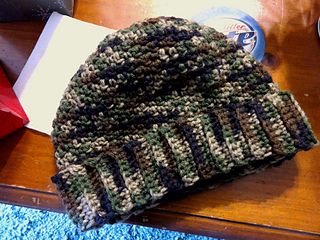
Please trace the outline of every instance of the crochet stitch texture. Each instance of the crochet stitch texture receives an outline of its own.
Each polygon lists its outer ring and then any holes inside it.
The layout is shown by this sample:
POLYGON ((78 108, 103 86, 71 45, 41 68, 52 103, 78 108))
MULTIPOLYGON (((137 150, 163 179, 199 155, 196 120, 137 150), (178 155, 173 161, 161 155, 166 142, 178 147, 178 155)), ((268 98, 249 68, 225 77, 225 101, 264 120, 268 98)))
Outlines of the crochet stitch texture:
POLYGON ((158 17, 135 23, 130 27, 106 36, 97 49, 85 62, 71 80, 65 92, 53 123, 52 141, 55 147, 55 155, 59 171, 52 179, 57 186, 67 210, 74 222, 84 230, 100 226, 106 223, 115 223, 156 204, 165 198, 179 192, 184 192, 213 184, 219 181, 252 173, 291 158, 300 150, 308 150, 317 143, 304 113, 290 93, 279 90, 267 72, 241 47, 214 29, 183 19, 171 17, 158 17))

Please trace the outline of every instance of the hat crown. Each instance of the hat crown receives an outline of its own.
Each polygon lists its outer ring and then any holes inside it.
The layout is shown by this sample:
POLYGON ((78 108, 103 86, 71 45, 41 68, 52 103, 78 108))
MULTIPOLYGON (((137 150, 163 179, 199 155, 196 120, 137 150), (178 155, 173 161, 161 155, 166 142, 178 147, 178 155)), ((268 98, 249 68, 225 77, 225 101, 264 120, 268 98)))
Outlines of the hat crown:
POLYGON ((249 93, 253 95, 266 93, 268 86, 264 87, 265 92, 261 92, 259 85, 270 83, 271 78, 254 59, 232 40, 228 39, 222 34, 209 27, 201 26, 196 23, 183 19, 171 17, 158 17, 135 24, 128 28, 109 35, 101 42, 96 53, 92 55, 80 69, 73 79, 81 82, 99 84, 100 79, 109 91, 108 96, 125 93, 127 97, 142 99, 154 98, 160 95, 171 95, 173 91, 178 91, 182 95, 188 95, 200 92, 217 101, 222 100, 219 89, 225 87, 229 89, 227 97, 237 99, 241 96, 249 93), (82 78, 89 75, 89 79, 82 78))

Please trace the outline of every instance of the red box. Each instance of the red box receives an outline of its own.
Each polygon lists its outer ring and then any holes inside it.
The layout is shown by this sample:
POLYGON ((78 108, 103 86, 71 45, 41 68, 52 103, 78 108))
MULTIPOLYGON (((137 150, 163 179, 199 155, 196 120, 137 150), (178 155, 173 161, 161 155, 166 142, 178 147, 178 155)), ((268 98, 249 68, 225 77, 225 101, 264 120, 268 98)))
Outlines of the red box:
POLYGON ((0 65, 0 138, 1 138, 24 126, 29 120, 21 105, 12 88, 3 70, 0 65))

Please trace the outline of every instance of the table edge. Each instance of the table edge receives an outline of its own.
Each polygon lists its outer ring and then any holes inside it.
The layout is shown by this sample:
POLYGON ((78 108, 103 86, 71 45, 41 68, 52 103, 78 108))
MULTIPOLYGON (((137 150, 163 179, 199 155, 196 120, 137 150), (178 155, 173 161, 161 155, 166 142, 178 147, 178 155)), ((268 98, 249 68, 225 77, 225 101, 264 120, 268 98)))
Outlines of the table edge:
MULTIPOLYGON (((309 239, 320 239, 320 233, 309 232, 277 227, 245 222, 235 221, 221 218, 209 217, 154 208, 155 209, 149 209, 141 214, 132 217, 125 222, 128 223, 151 227, 183 232, 192 234, 203 235, 216 238, 239 239, 309 239), (191 227, 189 226, 196 224, 197 228, 191 227)), ((65 213, 65 211, 58 193, 54 193, 39 191, 32 189, 24 188, 17 186, 13 186, 4 184, 0 184, 0 203, 8 204, 61 213, 65 213)))

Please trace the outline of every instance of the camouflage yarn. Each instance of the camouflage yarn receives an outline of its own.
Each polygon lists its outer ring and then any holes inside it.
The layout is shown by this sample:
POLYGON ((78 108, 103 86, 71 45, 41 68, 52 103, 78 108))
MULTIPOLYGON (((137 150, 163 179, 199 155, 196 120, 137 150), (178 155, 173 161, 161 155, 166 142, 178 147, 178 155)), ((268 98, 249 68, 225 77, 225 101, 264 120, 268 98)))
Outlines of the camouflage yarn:
POLYGON ((52 179, 57 186, 69 215, 84 230, 123 220, 130 216, 156 204, 162 199, 176 193, 212 184, 218 181, 248 174, 293 157, 300 150, 308 150, 317 143, 305 115, 291 94, 277 89, 270 76, 257 62, 238 45, 213 29, 187 20, 171 17, 159 17, 137 23, 126 29, 120 30, 106 37, 73 77, 63 96, 53 124, 52 140, 55 147, 55 155, 59 171, 52 179))

